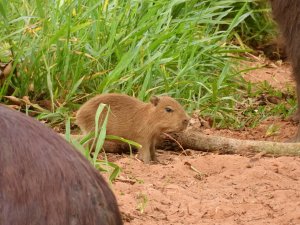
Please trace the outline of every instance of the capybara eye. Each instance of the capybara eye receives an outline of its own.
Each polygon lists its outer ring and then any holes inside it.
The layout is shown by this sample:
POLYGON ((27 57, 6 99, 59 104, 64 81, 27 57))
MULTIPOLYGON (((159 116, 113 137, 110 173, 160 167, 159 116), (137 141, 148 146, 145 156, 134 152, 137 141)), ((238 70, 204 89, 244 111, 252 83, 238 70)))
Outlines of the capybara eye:
POLYGON ((166 112, 173 112, 175 110, 171 109, 173 108, 167 107, 165 109, 166 112))

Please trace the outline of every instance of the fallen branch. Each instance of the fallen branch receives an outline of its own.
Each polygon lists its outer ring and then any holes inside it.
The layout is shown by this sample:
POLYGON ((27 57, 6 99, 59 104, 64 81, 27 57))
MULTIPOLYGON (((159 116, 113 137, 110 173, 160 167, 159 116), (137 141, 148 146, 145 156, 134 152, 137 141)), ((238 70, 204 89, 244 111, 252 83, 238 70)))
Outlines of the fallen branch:
MULTIPOLYGON (((212 152, 216 152, 222 154, 230 154, 251 155, 255 155, 259 153, 276 156, 300 156, 300 143, 290 143, 274 142, 266 141, 244 140, 236 139, 218 136, 204 134, 198 131, 189 130, 181 133, 177 133, 175 139, 182 145, 183 149, 190 149, 198 151, 212 152)), ((71 138, 79 141, 83 136, 81 135, 71 135, 71 138)))
POLYGON ((185 149, 190 149, 202 151, 213 152, 217 152, 223 154, 239 154, 244 155, 262 153, 268 154, 276 156, 300 156, 300 143, 286 143, 265 141, 243 140, 236 139, 204 134, 200 132, 189 130, 179 134, 177 139, 185 149))

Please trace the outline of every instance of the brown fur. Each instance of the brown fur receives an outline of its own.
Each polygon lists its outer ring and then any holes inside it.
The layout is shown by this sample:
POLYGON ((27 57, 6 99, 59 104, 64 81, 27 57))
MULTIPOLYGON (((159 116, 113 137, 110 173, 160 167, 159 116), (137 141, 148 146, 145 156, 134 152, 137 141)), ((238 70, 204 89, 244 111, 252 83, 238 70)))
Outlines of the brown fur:
POLYGON ((7 225, 109 225, 121 225, 122 223, 116 200, 112 192, 100 174, 90 164, 83 156, 62 138, 51 130, 40 123, 31 118, 0 105, 0 225, 7 225))
MULTIPOLYGON (((189 118, 179 103, 172 98, 167 96, 157 97, 152 97, 151 102, 149 103, 145 103, 135 98, 122 94, 103 94, 94 97, 85 103, 79 110, 77 114, 77 123, 82 130, 82 131, 86 133, 94 130, 95 126, 95 114, 100 103, 109 104, 111 112, 109 116, 107 127, 107 134, 119 136, 137 142, 143 146, 139 151, 139 158, 147 163, 151 160, 155 160, 155 145, 159 135, 163 132, 176 132, 184 130, 188 124, 189 118), (170 108, 172 112, 167 112, 165 108, 170 108)), ((107 115, 105 110, 100 118, 102 122, 104 115, 107 115)))
MULTIPOLYGON (((286 50, 288 56, 291 61, 294 75, 296 80, 297 86, 298 110, 294 119, 299 121, 300 117, 300 57, 300 0, 270 0, 275 21, 278 23, 281 32, 285 42, 286 50)), ((293 138, 293 141, 300 141, 300 127, 295 138, 293 138)))

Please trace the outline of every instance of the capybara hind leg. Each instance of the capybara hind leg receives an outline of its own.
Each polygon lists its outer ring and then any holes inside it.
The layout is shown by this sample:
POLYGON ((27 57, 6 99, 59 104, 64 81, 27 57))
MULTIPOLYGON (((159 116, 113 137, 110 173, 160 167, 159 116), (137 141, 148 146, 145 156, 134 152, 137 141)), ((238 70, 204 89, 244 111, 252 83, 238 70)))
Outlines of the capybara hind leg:
POLYGON ((290 118, 293 122, 298 123, 300 122, 300 111, 298 108, 297 110, 290 118))
POLYGON ((300 142, 300 126, 299 124, 298 129, 294 137, 291 138, 284 142, 296 143, 294 142, 300 142))
MULTIPOLYGON (((105 152, 114 153, 120 153, 127 152, 129 151, 129 147, 128 144, 123 143, 119 142, 111 141, 105 141, 102 147, 102 148, 105 152)), ((93 151, 95 150, 96 146, 96 142, 94 142, 94 138, 91 138, 84 146, 84 147, 89 149, 93 151)))
POLYGON ((121 153, 126 151, 126 146, 127 146, 127 150, 129 149, 128 145, 123 145, 125 144, 117 142, 111 141, 105 141, 103 145, 103 148, 105 152, 116 153, 121 153))
POLYGON ((298 108, 294 115, 293 115, 291 119, 295 122, 299 123, 300 121, 300 85, 297 85, 297 89, 296 87, 297 93, 297 98, 298 108))

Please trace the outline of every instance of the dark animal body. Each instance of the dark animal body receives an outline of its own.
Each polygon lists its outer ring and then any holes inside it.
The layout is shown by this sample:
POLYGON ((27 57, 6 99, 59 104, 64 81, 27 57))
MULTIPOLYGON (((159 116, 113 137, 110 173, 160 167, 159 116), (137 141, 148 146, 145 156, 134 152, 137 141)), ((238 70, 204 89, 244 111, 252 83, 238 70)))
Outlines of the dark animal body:
POLYGON ((31 118, 0 105, 0 225, 7 225, 119 225, 123 224, 114 194, 101 176, 82 155, 62 138, 50 129, 31 118))
MULTIPOLYGON (((300 121, 300 0, 270 0, 275 21, 278 23, 280 31, 285 43, 286 51, 291 62, 293 70, 293 72, 297 85, 298 109, 294 118, 296 121, 300 121)), ((300 142, 300 126, 297 133, 295 137, 290 140, 300 142)))
MULTIPOLYGON (((152 160, 156 160, 155 153, 155 145, 160 135, 164 132, 179 132, 183 130, 187 127, 190 118, 179 103, 173 98, 166 96, 159 97, 155 96, 152 97, 149 103, 145 103, 133 97, 123 94, 117 94, 113 93, 97 95, 83 104, 77 113, 76 118, 78 125, 85 134, 95 129, 95 114, 100 103, 102 103, 110 106, 110 112, 107 127, 107 134, 119 136, 137 142, 143 146, 139 150, 139 158, 148 163, 152 160)), ((100 122, 101 124, 107 111, 105 109, 100 118, 100 122)))

